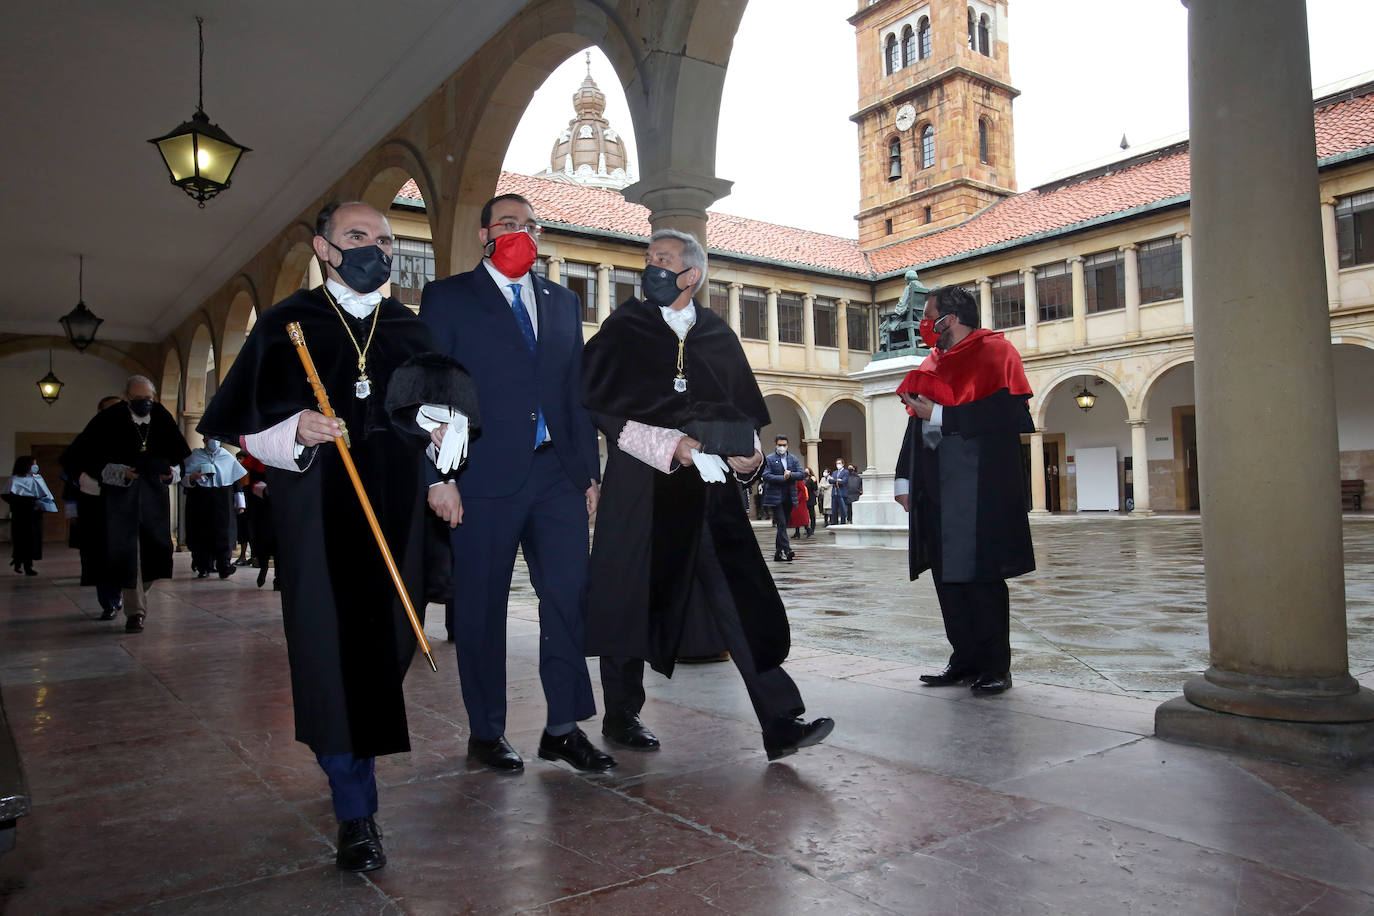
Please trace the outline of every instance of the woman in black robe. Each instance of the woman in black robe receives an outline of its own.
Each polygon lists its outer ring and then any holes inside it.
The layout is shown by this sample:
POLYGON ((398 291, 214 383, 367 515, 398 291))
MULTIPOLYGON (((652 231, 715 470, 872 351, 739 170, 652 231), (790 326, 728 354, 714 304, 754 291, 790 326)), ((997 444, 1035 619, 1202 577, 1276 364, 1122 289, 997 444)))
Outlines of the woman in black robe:
POLYGON ((12 544, 12 566, 15 572, 33 576, 37 575, 32 563, 42 558, 42 538, 43 514, 56 508, 50 493, 39 475, 38 466, 31 455, 17 456, 12 472, 10 491, 2 496, 10 508, 10 521, 12 544))

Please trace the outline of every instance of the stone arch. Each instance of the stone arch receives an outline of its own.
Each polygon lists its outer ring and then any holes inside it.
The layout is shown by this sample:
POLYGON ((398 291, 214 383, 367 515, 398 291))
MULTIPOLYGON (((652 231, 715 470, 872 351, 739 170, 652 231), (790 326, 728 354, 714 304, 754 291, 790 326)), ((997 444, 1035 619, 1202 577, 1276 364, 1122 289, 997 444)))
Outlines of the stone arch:
POLYGON ((273 291, 271 301, 260 305, 259 311, 281 301, 307 285, 310 273, 310 265, 315 256, 311 243, 314 236, 314 228, 302 222, 295 222, 282 235, 279 250, 280 264, 271 285, 273 291))
POLYGON ((1374 338, 1363 331, 1342 329, 1339 333, 1333 334, 1331 339, 1333 345, 1349 345, 1362 347, 1374 350, 1374 338))
POLYGON ((1046 410, 1052 394, 1063 384, 1077 378, 1088 376, 1099 378, 1111 385, 1127 406, 1128 414, 1132 409, 1133 404, 1125 385, 1116 377, 1103 369, 1087 366, 1079 366, 1060 370, 1047 385, 1041 386, 1032 400, 1032 417, 1037 430, 1044 427, 1046 410))
POLYGON ((839 394, 829 399, 821 413, 815 436, 821 440, 817 463, 828 468, 836 457, 842 457, 861 470, 871 464, 872 458, 867 452, 868 447, 866 430, 867 412, 862 400, 850 394, 839 394), (852 411, 851 422, 839 422, 843 418, 842 413, 831 414, 837 408, 852 411), (827 437, 827 417, 833 422, 830 428, 831 436, 827 437), (843 445, 847 434, 848 447, 843 445))
POLYGON ((1190 352, 1177 355, 1161 363, 1152 370, 1142 383, 1138 402, 1132 404, 1128 399, 1128 405, 1131 409, 1133 417, 1141 417, 1148 416, 1149 399, 1158 381, 1172 370, 1195 361, 1194 354, 1190 352))
POLYGON ((204 315, 195 324, 188 350, 184 379, 183 412, 198 417, 204 410, 215 389, 212 367, 215 363, 216 350, 211 325, 204 315))
MULTIPOLYGON (((138 374, 155 377, 156 373, 153 368, 122 349, 97 340, 86 348, 83 355, 91 355, 111 364, 118 366, 129 374, 138 374)), ((36 350, 62 350, 70 346, 65 337, 23 335, 0 342, 0 358, 36 350)))
POLYGON ((160 403, 175 417, 179 418, 183 405, 183 391, 182 387, 183 367, 179 350, 174 343, 166 351, 158 386, 160 403))
POLYGON ((357 188, 356 198, 385 213, 391 206, 400 188, 411 178, 415 181, 423 199, 432 237, 437 235, 439 226, 441 197, 431 171, 420 152, 404 138, 392 138, 384 142, 370 153, 355 169, 354 173, 364 176, 357 188))
POLYGON ((229 287, 234 291, 224 321, 220 336, 221 345, 217 351, 216 370, 218 379, 222 381, 237 356, 256 317, 258 300, 256 289, 247 276, 240 274, 229 287))

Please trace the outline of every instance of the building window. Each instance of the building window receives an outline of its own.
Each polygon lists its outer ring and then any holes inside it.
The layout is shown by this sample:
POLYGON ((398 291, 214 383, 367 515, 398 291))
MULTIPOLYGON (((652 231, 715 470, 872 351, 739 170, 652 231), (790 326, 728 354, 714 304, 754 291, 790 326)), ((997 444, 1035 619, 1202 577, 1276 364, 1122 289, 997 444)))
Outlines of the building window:
POLYGON ((393 244, 393 260, 390 280, 392 297, 411 308, 419 308, 422 290, 425 284, 435 279, 435 259, 433 245, 427 241, 401 238, 395 238, 393 244))
POLYGON ((916 46, 915 35, 910 25, 903 27, 901 42, 901 63, 903 68, 910 66, 916 59, 916 46))
POLYGON ((1122 254, 1118 249, 1087 256, 1084 261, 1084 275, 1086 310, 1090 314, 1124 308, 1125 300, 1124 263, 1122 254))
POLYGON ((838 347, 837 317, 837 307, 834 299, 818 297, 813 302, 814 324, 814 338, 816 346, 829 347, 838 347))
POLYGON ((900 138, 894 137, 888 142, 889 180, 895 180, 901 178, 901 157, 900 138))
POLYGON ((971 51, 976 51, 976 14, 972 7, 969 7, 967 11, 967 20, 968 46, 971 51))
POLYGON ((767 340, 767 309, 766 294, 763 289, 745 286, 741 291, 740 300, 741 318, 740 337, 748 339, 767 340))
POLYGON ((565 260, 561 270, 560 283, 578 295, 582 302, 582 321, 587 322, 596 322, 597 271, 593 265, 565 260))
POLYGON ((891 218, 887 218, 885 221, 885 234, 890 235, 893 233, 893 222, 891 218))
POLYGON ((1019 272, 1013 271, 992 278, 992 304, 994 329, 999 329, 1024 325, 1025 321, 1025 307, 1024 284, 1019 272))
POLYGON ((921 144, 921 168, 931 168, 935 163, 935 141, 933 125, 928 124, 922 128, 920 136, 921 144))
POLYGON ((547 280, 548 272, 548 259, 542 256, 538 256, 532 270, 535 275, 547 280))
POLYGON ((928 205, 923 207, 924 223, 929 224, 932 220, 932 207, 928 205))
POLYGON ((1139 246, 1138 259, 1142 304, 1182 298, 1182 246, 1180 240, 1170 237, 1144 243, 1139 246))
POLYGON ((729 288, 727 283, 716 281, 710 281, 708 287, 709 294, 708 299, 709 309, 717 315, 728 324, 729 302, 729 288))
POLYGON ((611 272, 611 308, 615 309, 630 299, 639 299, 642 295, 640 288, 640 271, 618 268, 614 268, 611 272))
POLYGON ((1036 288, 1039 320, 1043 322, 1068 318, 1072 317, 1072 280, 1065 261, 1036 267, 1036 288))
POLYGON ((870 319, 871 311, 870 305, 859 303, 850 303, 846 309, 846 325, 848 333, 848 345, 851 350, 866 351, 871 351, 870 319))
POLYGON ((931 34, 930 21, 928 17, 923 16, 919 21, 917 29, 918 58, 922 60, 928 58, 932 55, 932 39, 931 34))
POLYGON ((1336 206, 1338 261, 1339 267, 1349 267, 1362 264, 1374 263, 1374 191, 1367 191, 1348 197, 1339 199, 1336 206))
POLYGON ((989 136, 989 125, 987 119, 980 119, 978 128, 979 158, 980 162, 986 164, 990 163, 989 136))
POLYGON ((898 59, 897 38, 895 33, 889 33, 886 39, 885 52, 886 74, 891 76, 898 68, 897 63, 898 59))
POLYGON ((798 294, 784 292, 779 294, 777 298, 778 308, 778 330, 780 343, 801 344, 804 340, 804 316, 802 299, 798 294))
POLYGON ((977 31, 978 49, 979 53, 985 56, 990 56, 990 41, 989 18, 985 13, 979 19, 977 31))

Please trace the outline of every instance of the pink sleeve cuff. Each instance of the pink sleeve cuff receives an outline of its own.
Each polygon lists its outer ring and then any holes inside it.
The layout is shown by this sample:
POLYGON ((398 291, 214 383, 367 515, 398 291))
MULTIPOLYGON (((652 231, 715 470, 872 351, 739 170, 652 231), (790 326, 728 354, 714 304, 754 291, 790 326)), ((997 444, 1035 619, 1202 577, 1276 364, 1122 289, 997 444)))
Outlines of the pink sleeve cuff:
POLYGON ((681 430, 652 426, 629 419, 622 430, 617 441, 618 447, 627 454, 664 473, 669 473, 673 468, 674 455, 678 444, 685 435, 681 430))
POLYGON ((242 437, 244 446, 248 452, 267 466, 294 471, 301 470, 296 460, 302 450, 296 441, 296 433, 300 412, 265 430, 242 437))

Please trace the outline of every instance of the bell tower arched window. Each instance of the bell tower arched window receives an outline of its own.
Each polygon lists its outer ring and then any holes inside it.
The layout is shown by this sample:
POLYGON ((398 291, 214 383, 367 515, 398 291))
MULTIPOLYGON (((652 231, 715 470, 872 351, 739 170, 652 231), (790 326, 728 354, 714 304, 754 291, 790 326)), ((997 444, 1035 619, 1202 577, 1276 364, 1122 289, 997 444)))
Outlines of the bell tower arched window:
POLYGON ((928 17, 923 16, 918 22, 917 33, 918 59, 925 59, 931 56, 932 52, 932 43, 930 21, 928 17))
POLYGON ((888 142, 889 180, 895 180, 901 177, 901 154, 900 139, 894 136, 888 142))
POLYGON ((920 158, 921 168, 931 168, 935 163, 935 144, 934 129, 932 125, 927 124, 922 129, 920 135, 920 158))
POLYGON ((990 39, 989 18, 985 13, 979 19, 977 32, 978 44, 978 52, 985 56, 990 56, 990 39))
POLYGON ((979 119, 978 126, 979 162, 986 164, 990 162, 990 146, 989 137, 990 129, 987 119, 979 119))
POLYGON ((977 21, 975 12, 971 6, 967 10, 968 46, 970 50, 976 50, 976 25, 977 21))
POLYGON ((898 57, 897 38, 895 33, 889 33, 886 38, 885 47, 885 56, 886 74, 891 76, 898 68, 898 57))
POLYGON ((916 45, 914 33, 910 25, 903 27, 901 43, 901 62, 903 69, 916 61, 916 45))

